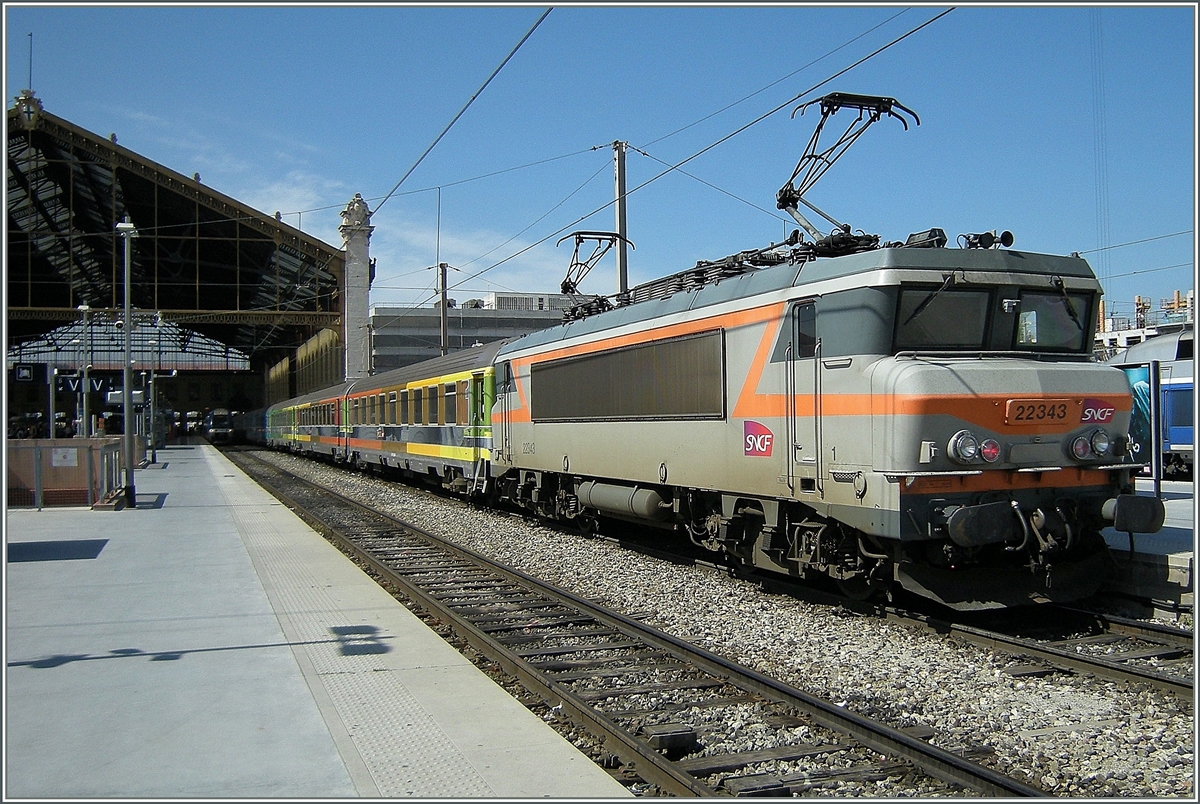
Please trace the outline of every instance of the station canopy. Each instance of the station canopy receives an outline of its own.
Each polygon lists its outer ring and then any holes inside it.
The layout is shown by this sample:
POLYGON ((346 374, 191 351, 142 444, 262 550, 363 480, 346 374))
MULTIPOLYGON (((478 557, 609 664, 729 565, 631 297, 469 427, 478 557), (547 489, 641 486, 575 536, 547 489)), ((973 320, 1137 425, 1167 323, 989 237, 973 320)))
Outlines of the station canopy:
POLYGON ((279 216, 262 213, 202 185, 198 174, 189 178, 117 145, 115 135, 101 138, 45 111, 33 92, 23 91, 7 114, 7 343, 10 358, 23 347, 37 349, 63 327, 77 343, 85 331, 75 332, 70 328, 85 321, 100 331, 124 318, 125 240, 116 227, 127 218, 135 228, 130 265, 134 325, 151 323, 171 333, 163 342, 219 343, 246 358, 253 369, 275 364, 323 328, 340 330, 344 253, 280 221, 279 216))

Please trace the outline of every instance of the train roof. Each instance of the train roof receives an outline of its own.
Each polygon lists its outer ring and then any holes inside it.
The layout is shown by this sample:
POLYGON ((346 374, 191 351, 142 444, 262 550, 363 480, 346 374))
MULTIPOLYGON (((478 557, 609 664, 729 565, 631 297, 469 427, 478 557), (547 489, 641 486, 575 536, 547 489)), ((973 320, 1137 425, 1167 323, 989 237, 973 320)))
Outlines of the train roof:
POLYGON ((342 396, 355 390, 364 391, 374 388, 394 386, 458 373, 471 371, 491 365, 498 351, 506 341, 502 340, 453 352, 449 354, 405 366, 375 375, 330 386, 271 406, 271 410, 279 407, 316 402, 342 396))
POLYGON ((1189 324, 1185 329, 1175 332, 1159 334, 1139 343, 1132 345, 1110 358, 1107 362, 1111 364, 1143 364, 1155 360, 1166 362, 1181 360, 1192 361, 1194 354, 1193 328, 1189 324))
POLYGON ((1082 257, 1053 255, 998 249, 882 248, 837 257, 821 258, 800 263, 786 263, 729 276, 697 288, 684 289, 662 298, 652 298, 558 325, 513 340, 499 351, 500 360, 507 352, 551 343, 571 337, 588 334, 743 298, 748 298, 793 286, 799 287, 831 279, 888 270, 925 270, 933 272, 958 269, 1002 273, 1030 273, 1043 275, 1095 279, 1092 269, 1082 257))

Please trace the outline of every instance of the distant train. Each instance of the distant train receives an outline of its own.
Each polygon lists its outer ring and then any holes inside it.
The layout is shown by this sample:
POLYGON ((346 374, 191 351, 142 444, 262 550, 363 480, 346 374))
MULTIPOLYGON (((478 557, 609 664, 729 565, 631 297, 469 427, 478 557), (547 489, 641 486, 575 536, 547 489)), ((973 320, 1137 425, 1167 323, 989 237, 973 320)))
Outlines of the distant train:
POLYGON ((216 408, 205 414, 202 425, 202 433, 204 438, 212 444, 234 444, 242 441, 242 432, 235 427, 234 416, 227 408, 216 408))
POLYGON ((334 386, 271 406, 249 429, 271 447, 434 483, 482 502, 514 506, 591 531, 604 516, 673 529, 738 566, 809 579, 830 579, 852 596, 890 595, 900 588, 962 610, 1084 599, 1099 588, 1113 562, 1100 531, 1156 532, 1165 519, 1162 500, 1135 495, 1133 477, 1142 464, 1130 451, 1131 389, 1124 373, 1092 357, 1101 287, 1085 259, 1010 250, 1009 232, 959 235, 960 249, 947 249, 945 231, 933 228, 890 243, 840 223, 824 235, 800 213, 804 193, 868 124, 909 111, 890 98, 834 93, 821 98, 822 120, 776 204, 802 225, 781 243, 732 255, 572 309, 561 326, 334 386), (829 117, 844 107, 859 111, 837 146, 822 152, 816 142, 829 117))
MULTIPOLYGON (((1135 395, 1135 413, 1132 428, 1135 446, 1147 448, 1151 447, 1149 391, 1149 370, 1152 362, 1157 360, 1160 367, 1159 411, 1163 474, 1167 477, 1193 478, 1194 434, 1194 338, 1192 326, 1188 326, 1180 331, 1155 336, 1128 348, 1109 359, 1108 363, 1122 368, 1129 374, 1135 395)), ((1149 462, 1150 457, 1146 455, 1139 458, 1149 462)))

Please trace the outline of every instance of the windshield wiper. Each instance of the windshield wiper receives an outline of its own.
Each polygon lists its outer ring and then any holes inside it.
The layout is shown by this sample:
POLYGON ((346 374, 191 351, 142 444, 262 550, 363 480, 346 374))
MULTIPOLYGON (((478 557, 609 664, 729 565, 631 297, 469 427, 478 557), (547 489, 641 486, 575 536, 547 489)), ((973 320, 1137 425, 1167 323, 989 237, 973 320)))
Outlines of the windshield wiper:
POLYGON ((937 296, 949 287, 957 283, 956 276, 956 272, 952 272, 946 276, 942 286, 923 300, 903 323, 902 326, 906 326, 928 307, 937 296))
POLYGON ((1052 284, 1060 292, 1070 318, 1081 332, 1085 328, 1079 319, 1074 309, 1069 296, 1066 291, 1064 282, 1060 276, 1054 276, 1052 279, 1052 284))

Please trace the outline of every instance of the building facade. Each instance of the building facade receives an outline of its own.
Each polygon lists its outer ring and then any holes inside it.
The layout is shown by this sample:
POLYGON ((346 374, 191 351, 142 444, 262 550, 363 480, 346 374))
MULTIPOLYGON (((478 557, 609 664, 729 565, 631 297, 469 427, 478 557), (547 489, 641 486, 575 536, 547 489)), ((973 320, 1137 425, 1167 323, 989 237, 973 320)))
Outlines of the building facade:
MULTIPOLYGON (((564 309, 579 301, 580 297, 552 294, 488 293, 483 297, 460 304, 451 299, 448 303, 447 317, 448 351, 454 351, 499 340, 517 337, 554 326, 562 322, 564 309)), ((372 370, 375 374, 441 356, 441 327, 439 306, 435 305, 426 307, 378 306, 371 307, 370 321, 372 370)))

